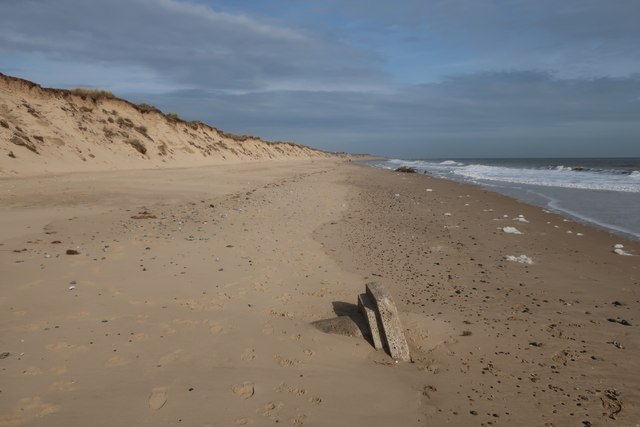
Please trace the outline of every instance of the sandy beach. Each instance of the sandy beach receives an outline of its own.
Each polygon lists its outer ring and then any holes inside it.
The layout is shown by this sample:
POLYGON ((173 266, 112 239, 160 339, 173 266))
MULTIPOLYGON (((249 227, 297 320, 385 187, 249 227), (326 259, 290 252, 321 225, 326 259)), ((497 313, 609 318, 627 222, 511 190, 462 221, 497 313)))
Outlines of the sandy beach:
POLYGON ((0 274, 2 281, 0 305, 0 426, 122 425, 398 425, 637 425, 640 415, 640 373, 638 328, 640 245, 476 187, 433 179, 428 176, 385 171, 339 160, 289 160, 177 169, 83 173, 0 179, 0 274), (370 280, 384 284, 396 300, 411 351, 412 363, 395 363, 382 351, 376 351, 365 339, 322 333, 311 322, 356 311, 356 298, 370 280), (506 260, 508 255, 530 257, 533 264, 506 260), (613 245, 621 243, 632 256, 614 254, 613 245), (506 233, 511 226, 523 234, 506 233))

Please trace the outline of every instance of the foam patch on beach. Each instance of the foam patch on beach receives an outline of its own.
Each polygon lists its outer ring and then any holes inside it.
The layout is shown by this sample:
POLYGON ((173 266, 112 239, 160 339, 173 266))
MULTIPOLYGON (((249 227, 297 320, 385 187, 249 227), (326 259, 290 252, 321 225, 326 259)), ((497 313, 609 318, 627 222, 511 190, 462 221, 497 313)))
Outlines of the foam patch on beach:
POLYGON ((515 221, 517 221, 525 223, 529 223, 529 221, 523 216, 525 215, 517 215, 519 216, 512 219, 515 221))
POLYGON ((505 256, 505 259, 509 261, 526 264, 530 264, 529 265, 533 264, 533 260, 532 258, 528 256, 523 254, 524 255, 517 256, 509 255, 505 256))
POLYGON ((615 244, 614 247, 613 252, 619 255, 626 256, 633 256, 632 254, 624 250, 624 246, 621 244, 615 244))
POLYGON ((516 228, 514 227, 504 227, 500 228, 497 228, 508 234, 519 234, 517 235, 524 234, 516 228))

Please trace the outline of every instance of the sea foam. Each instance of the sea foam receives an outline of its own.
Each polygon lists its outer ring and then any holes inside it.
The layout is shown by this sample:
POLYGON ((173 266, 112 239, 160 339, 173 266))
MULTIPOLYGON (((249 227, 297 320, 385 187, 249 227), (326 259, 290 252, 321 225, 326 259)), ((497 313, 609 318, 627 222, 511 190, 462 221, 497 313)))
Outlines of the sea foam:
POLYGON ((526 264, 533 264, 533 260, 532 258, 528 256, 523 254, 524 255, 517 256, 509 255, 505 256, 505 259, 509 261, 521 263, 526 264))

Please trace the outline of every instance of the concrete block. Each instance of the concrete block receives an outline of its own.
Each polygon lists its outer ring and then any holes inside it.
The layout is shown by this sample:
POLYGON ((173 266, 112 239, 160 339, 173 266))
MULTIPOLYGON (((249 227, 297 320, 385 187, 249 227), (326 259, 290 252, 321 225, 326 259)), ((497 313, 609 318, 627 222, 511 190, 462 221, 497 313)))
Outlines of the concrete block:
POLYGON ((353 319, 348 316, 340 316, 334 318, 319 320, 311 323, 316 328, 326 333, 330 333, 335 334, 352 337, 362 337, 362 333, 358 324, 353 319))
POLYGON ((383 347, 378 325, 375 305, 371 298, 368 294, 364 293, 358 296, 358 307, 359 311, 363 316, 367 324, 371 337, 373 346, 377 350, 382 349, 383 347))
POLYGON ((382 330, 381 336, 384 344, 387 348, 391 357, 396 360, 401 361, 410 361, 410 354, 409 349, 398 314, 396 306, 391 297, 391 296, 381 284, 374 282, 366 284, 366 292, 372 298, 377 310, 377 318, 382 330))

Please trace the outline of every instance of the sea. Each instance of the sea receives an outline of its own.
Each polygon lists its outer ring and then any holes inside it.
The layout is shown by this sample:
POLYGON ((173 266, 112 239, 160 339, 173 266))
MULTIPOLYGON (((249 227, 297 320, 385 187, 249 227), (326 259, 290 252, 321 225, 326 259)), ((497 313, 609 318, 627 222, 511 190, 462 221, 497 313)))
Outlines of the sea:
POLYGON ((557 212, 581 222, 588 223, 634 240, 640 240, 640 158, 499 158, 468 159, 425 159, 415 160, 389 159, 369 161, 372 166, 388 169, 395 169, 402 166, 413 167, 418 172, 424 172, 439 178, 478 185, 485 188, 549 210, 557 212))

